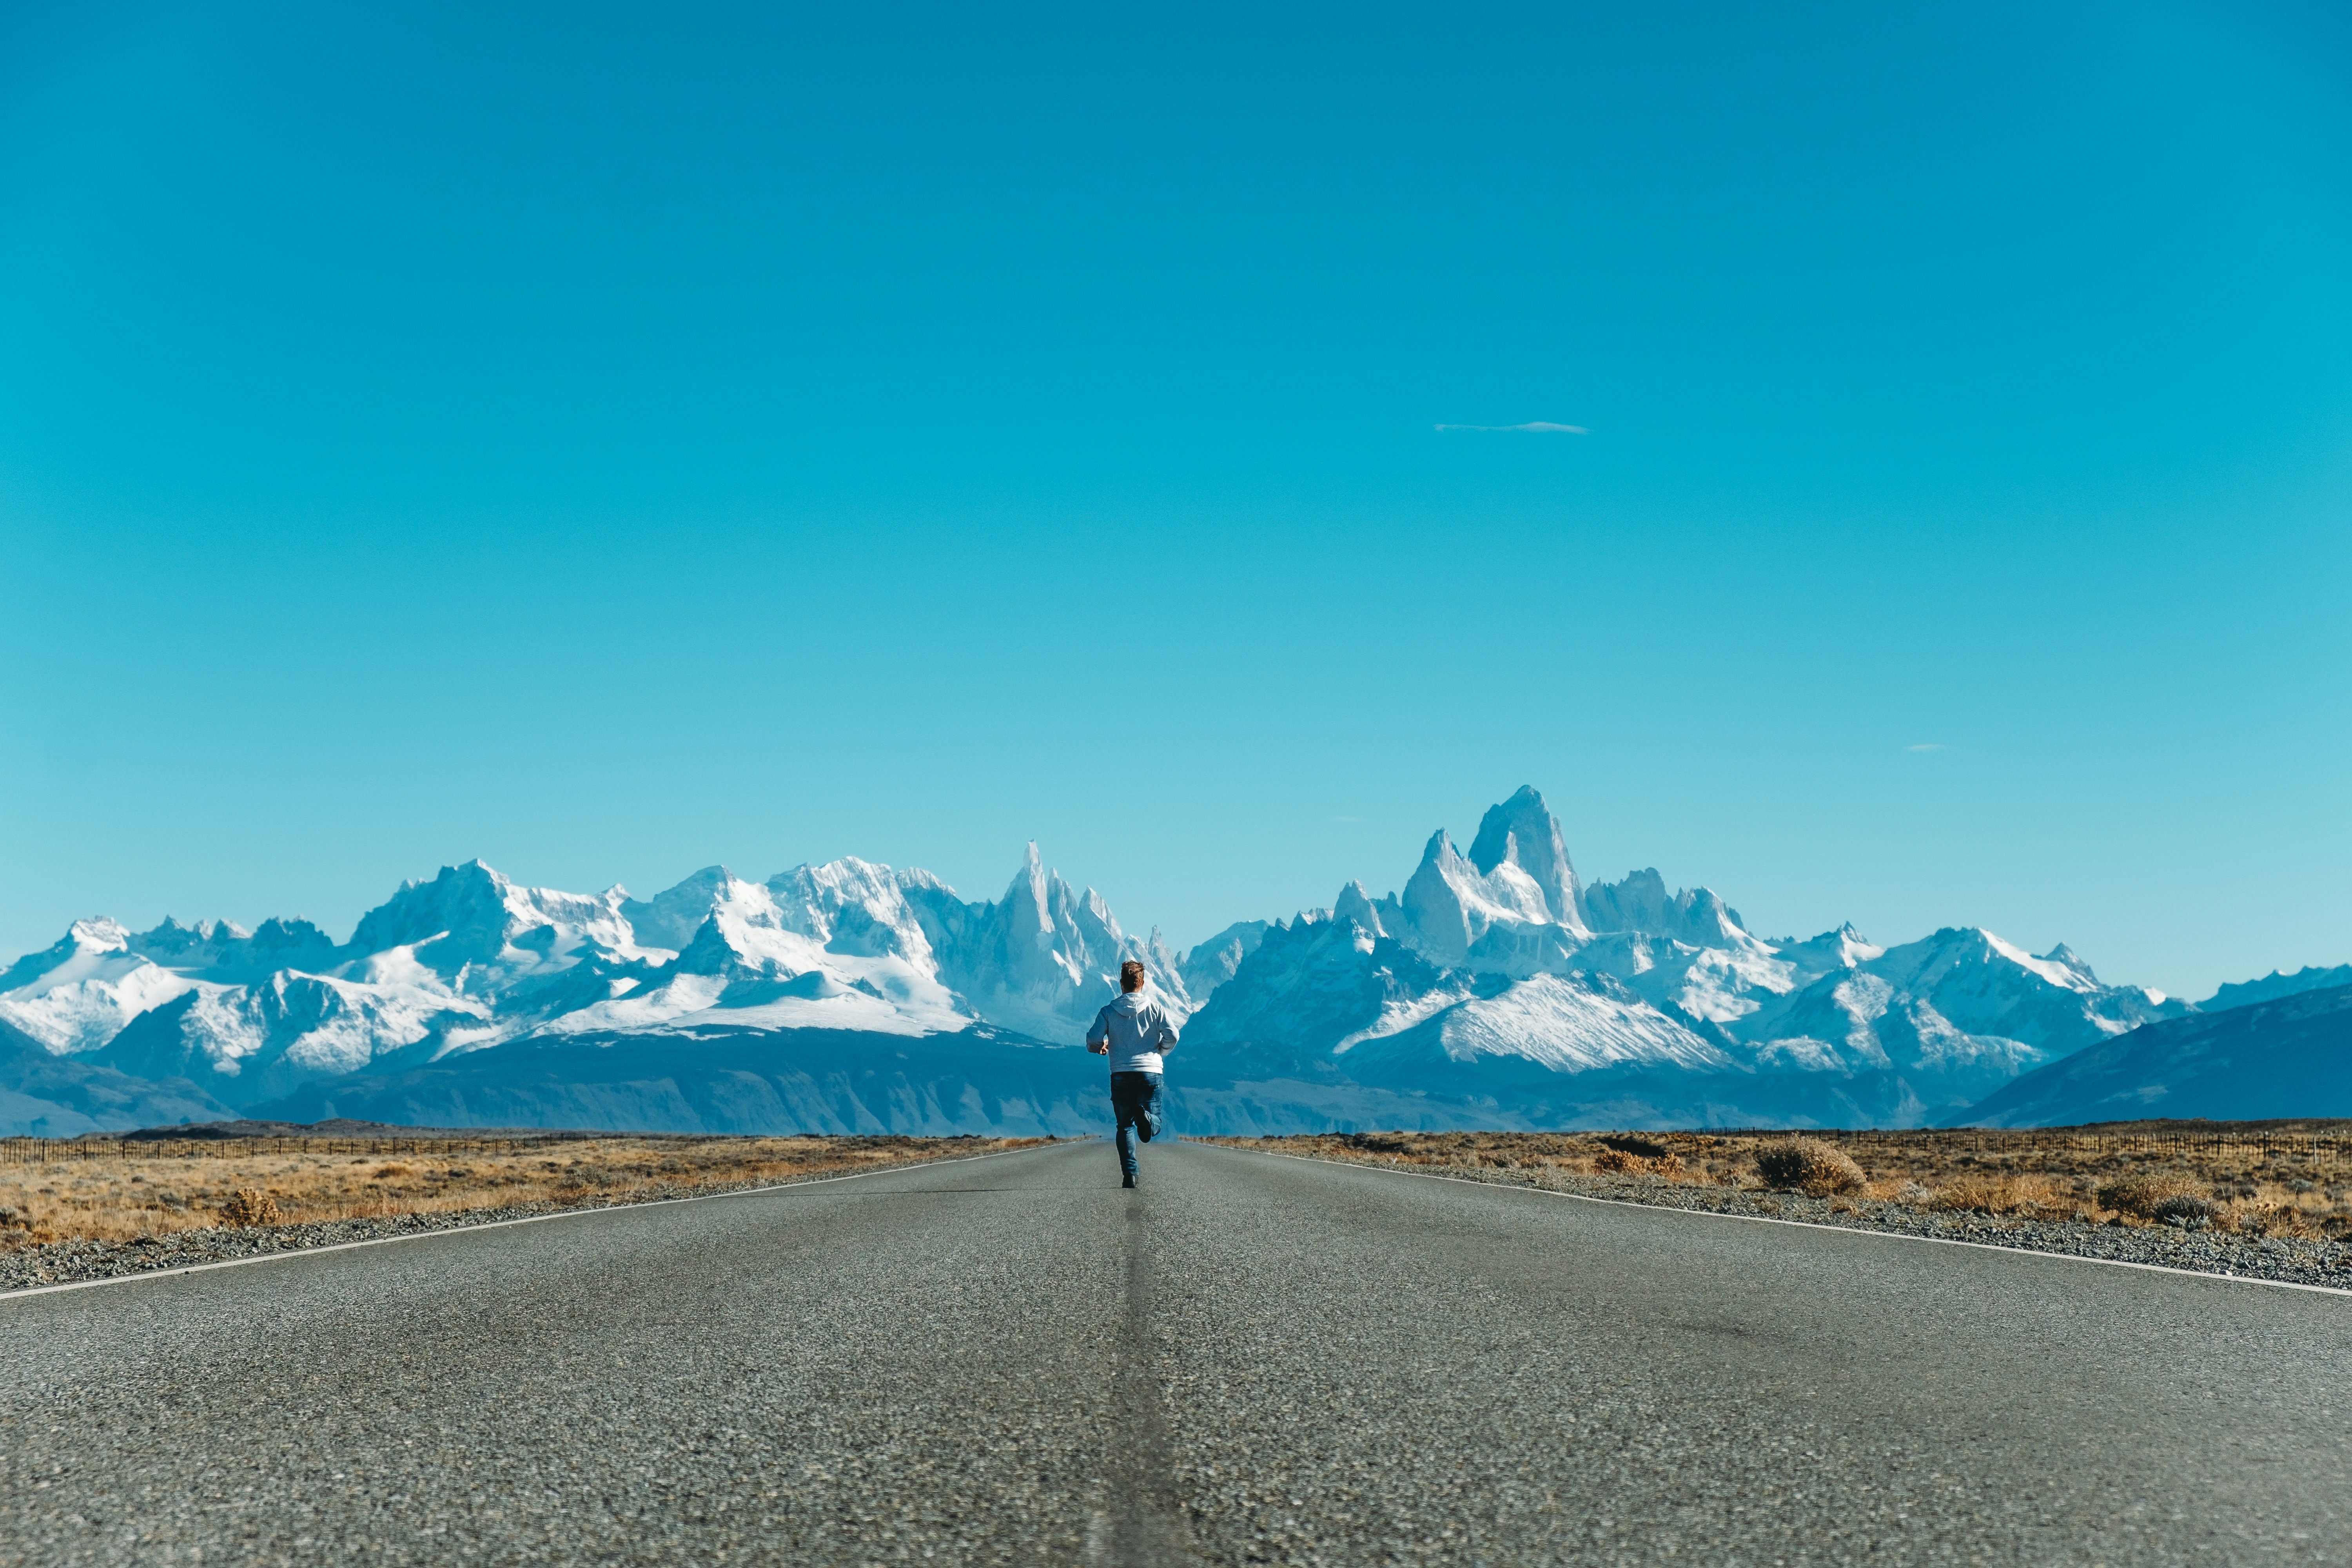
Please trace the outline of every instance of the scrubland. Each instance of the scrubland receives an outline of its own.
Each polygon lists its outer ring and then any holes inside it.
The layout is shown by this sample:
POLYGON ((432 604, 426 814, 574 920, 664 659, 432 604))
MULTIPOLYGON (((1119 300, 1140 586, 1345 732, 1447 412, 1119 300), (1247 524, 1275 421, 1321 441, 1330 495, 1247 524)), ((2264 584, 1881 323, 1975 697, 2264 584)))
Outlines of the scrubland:
POLYGON ((625 1203, 1022 1147, 1045 1140, 852 1136, 775 1138, 591 1138, 492 1142, 409 1141, 374 1145, 402 1152, 372 1152, 368 1141, 274 1139, 158 1146, 105 1141, 34 1147, 30 1141, 12 1141, 0 1163, 0 1251, 68 1240, 125 1242, 196 1229, 451 1214, 478 1209, 557 1208, 625 1203))
POLYGON ((1585 1178, 1632 1177, 1675 1186, 1739 1190, 1764 1197, 1777 1191, 1828 1199, 1833 1213, 1863 1202, 1930 1212, 2129 1226, 2170 1226, 2265 1237, 2336 1240, 2352 1234, 2352 1140, 2344 1130, 2268 1130, 2210 1123, 2192 1131, 2064 1129, 2029 1133, 1951 1131, 1813 1134, 1661 1132, 1626 1133, 1374 1132, 1210 1141, 1321 1158, 1467 1174, 1508 1173, 1531 1184, 1583 1187, 1585 1178))

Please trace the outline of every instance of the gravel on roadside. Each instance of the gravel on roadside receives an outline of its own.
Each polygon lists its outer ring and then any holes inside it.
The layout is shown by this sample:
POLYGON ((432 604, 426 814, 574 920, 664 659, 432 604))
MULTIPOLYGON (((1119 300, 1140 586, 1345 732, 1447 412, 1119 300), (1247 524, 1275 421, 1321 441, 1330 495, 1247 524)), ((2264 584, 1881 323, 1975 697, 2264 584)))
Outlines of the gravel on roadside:
MULTIPOLYGON (((2220 1230, 2023 1219, 1918 1208, 1896 1203, 1856 1198, 1811 1198, 1797 1193, 1673 1182, 1654 1175, 1589 1175, 1550 1168, 1429 1165, 1370 1157, 1291 1154, 1336 1163, 1545 1190, 1627 1203, 1981 1244, 2032 1251, 2352 1290, 2352 1241, 2252 1237, 2220 1230)), ((1247 1140, 1218 1140, 1246 1149, 1247 1140)))
POLYGON ((721 1184, 642 1187, 619 1199, 576 1204, 541 1202, 475 1209, 260 1226, 196 1228, 140 1237, 128 1243, 71 1238, 0 1254, 0 1292, 152 1273, 339 1245, 473 1227, 517 1219, 617 1208, 801 1184, 939 1163, 953 1154, 861 1165, 855 1170, 822 1168, 797 1174, 721 1184))

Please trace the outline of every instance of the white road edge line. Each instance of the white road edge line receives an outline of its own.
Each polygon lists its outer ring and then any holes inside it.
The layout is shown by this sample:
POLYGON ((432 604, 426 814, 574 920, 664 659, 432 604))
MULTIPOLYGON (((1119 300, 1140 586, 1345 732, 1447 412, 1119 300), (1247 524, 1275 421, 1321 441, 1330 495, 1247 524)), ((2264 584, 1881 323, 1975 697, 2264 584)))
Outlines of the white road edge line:
POLYGON ((570 1209, 550 1214, 314 1247, 176 1268, 152 1269, 110 1277, 0 1291, 0 1301, 62 1292, 173 1279, 194 1273, 294 1259, 353 1249, 475 1234, 486 1230, 579 1217, 748 1196, 1036 1152, 1034 1148, 995 1151, 988 1153, 912 1163, 880 1169, 684 1197, 570 1209))
POLYGON ((2013 1257, 2028 1257, 2170 1274, 2223 1283, 2242 1284, 2352 1298, 2352 1289, 2115 1259, 1853 1226, 1845 1226, 1607 1198, 1507 1183, 1496 1183, 1350 1161, 1321 1159, 1271 1151, 1239 1149, 1230 1144, 1207 1144, 1243 1152, 1318 1164, 1441 1181, 1643 1211, 1820 1230, 1836 1234, 1971 1248, 2013 1257))

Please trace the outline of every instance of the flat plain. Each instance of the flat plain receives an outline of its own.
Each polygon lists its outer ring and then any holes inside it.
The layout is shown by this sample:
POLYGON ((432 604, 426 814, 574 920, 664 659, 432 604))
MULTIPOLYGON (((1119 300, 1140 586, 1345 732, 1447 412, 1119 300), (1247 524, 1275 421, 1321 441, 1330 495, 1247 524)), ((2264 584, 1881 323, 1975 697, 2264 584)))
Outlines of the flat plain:
POLYGON ((1038 1140, 877 1136, 701 1137, 554 1134, 393 1136, 372 1135, 139 1141, 94 1138, 58 1143, 19 1138, 0 1142, 0 1253, 66 1240, 121 1242, 249 1222, 298 1225, 493 1210, 519 1211, 629 1203, 1025 1145, 1038 1140))
POLYGON ((1119 1192, 1109 1149, 1080 1142, 660 1207, 624 1208, 0 1301, 0 1563, 225 1562, 1369 1563, 2345 1562, 2352 1542, 2352 1300, 2340 1295, 1664 1210, 1192 1144, 1148 1150, 1144 1188, 1119 1192))
POLYGON ((1467 1174, 1517 1171, 1528 1176, 1638 1176, 1675 1185, 1756 1191, 1775 1185, 1759 1170, 1759 1152, 1797 1141, 1824 1141, 1858 1162, 1860 1181, 1836 1192, 1852 1202, 1874 1200, 1916 1210, 2133 1226, 2160 1223, 2137 1197, 2159 1194, 2197 1199, 2203 1226, 2234 1234, 2322 1240, 2352 1239, 2352 1123, 2329 1121, 2282 1123, 2149 1123, 2027 1131, 1921 1129, 1862 1132, 1361 1132, 1210 1141, 1227 1145, 1422 1171, 1467 1174))

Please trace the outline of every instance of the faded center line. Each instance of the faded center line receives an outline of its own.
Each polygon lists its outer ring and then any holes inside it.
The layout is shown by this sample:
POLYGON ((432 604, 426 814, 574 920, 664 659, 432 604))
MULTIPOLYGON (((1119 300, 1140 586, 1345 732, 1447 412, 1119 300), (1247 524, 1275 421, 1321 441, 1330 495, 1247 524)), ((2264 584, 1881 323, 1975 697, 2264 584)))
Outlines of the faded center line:
POLYGON ((1108 1469, 1113 1480, 1107 1558, 1118 1568, 1163 1568, 1193 1563, 1187 1526, 1173 1479, 1173 1456, 1156 1366, 1157 1356, 1151 1335, 1152 1278, 1147 1215, 1141 1193, 1128 1194, 1125 1216, 1126 1302, 1115 1391, 1117 1452, 1108 1469))

